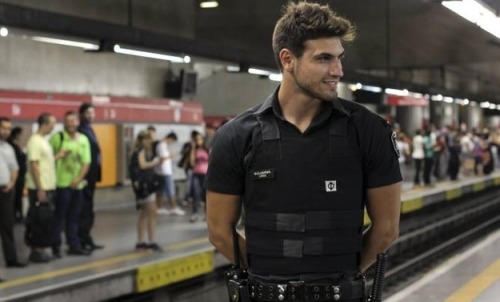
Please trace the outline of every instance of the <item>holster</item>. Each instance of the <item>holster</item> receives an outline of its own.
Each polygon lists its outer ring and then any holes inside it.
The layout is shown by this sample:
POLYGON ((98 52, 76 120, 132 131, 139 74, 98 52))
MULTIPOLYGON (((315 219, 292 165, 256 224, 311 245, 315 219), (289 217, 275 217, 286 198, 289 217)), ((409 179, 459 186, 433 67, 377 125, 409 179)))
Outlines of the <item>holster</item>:
POLYGON ((225 272, 225 276, 226 284, 228 292, 229 300, 231 302, 251 302, 249 291, 248 280, 248 275, 246 271, 236 267, 232 266, 229 270, 225 272))

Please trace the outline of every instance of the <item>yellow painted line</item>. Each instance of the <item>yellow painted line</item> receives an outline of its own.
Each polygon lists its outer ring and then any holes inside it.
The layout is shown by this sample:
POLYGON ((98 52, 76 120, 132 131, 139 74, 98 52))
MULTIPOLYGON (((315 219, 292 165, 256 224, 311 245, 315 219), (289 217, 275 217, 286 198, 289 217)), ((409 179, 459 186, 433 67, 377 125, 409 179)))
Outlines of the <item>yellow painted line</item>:
POLYGON ((406 213, 412 212, 421 209, 423 206, 423 197, 418 197, 420 198, 416 198, 403 202, 401 205, 401 213, 405 214, 406 213))
POLYGON ((500 259, 499 259, 491 265, 478 275, 471 280, 460 289, 448 297, 444 302, 471 302, 489 287, 494 283, 500 280, 500 259))
MULTIPOLYGON (((129 253, 124 255, 123 255, 79 265, 53 271, 16 279, 4 282, 0 284, 0 289, 3 289, 23 285, 34 282, 42 281, 46 279, 50 279, 79 272, 97 268, 136 259, 151 255, 148 253, 129 253)), ((172 251, 198 245, 202 243, 208 243, 208 238, 205 237, 201 238, 165 246, 164 251, 172 251)))
POLYGON ((482 190, 485 189, 485 182, 483 181, 476 183, 473 184, 473 192, 477 192, 482 190))
POLYGON ((500 177, 496 177, 494 180, 494 184, 496 185, 500 185, 500 177))
POLYGON ((209 251, 164 261, 142 266, 137 270, 136 281, 136 286, 137 292, 143 292, 162 287, 167 285, 185 280, 211 272, 214 270, 214 251, 209 251))
POLYGON ((456 189, 447 190, 446 193, 446 199, 447 201, 452 200, 458 198, 462 196, 462 192, 461 188, 454 188, 456 189))

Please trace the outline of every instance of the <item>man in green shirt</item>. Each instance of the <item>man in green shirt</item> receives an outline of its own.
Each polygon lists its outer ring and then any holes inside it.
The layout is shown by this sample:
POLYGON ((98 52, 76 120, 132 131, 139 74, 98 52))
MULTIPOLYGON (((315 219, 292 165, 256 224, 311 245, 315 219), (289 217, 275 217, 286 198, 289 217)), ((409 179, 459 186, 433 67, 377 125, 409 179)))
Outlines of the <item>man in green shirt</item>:
POLYGON ((82 190, 85 186, 85 176, 88 171, 91 160, 90 145, 86 136, 78 132, 79 118, 77 113, 73 111, 67 111, 64 117, 64 131, 54 134, 50 139, 50 144, 55 154, 63 154, 56 159, 56 186, 55 209, 55 240, 52 248, 55 257, 61 257, 60 250, 62 241, 61 234, 65 225, 67 243, 69 247, 68 255, 89 255, 90 251, 82 249, 78 235, 78 226, 82 200, 82 190))

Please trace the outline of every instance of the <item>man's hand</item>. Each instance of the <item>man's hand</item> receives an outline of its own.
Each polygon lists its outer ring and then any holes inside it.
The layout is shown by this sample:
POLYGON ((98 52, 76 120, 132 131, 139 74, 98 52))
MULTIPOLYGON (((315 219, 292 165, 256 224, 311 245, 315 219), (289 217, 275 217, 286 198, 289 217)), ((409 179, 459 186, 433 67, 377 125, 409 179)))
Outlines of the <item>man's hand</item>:
POLYGON ((8 183, 7 183, 5 187, 4 187, 2 191, 5 193, 10 192, 14 186, 14 183, 10 182, 8 183))
POLYGON ((71 150, 63 149, 61 150, 56 154, 55 159, 56 160, 65 158, 70 152, 71 154, 71 150))
POLYGON ((47 197, 46 192, 42 189, 38 189, 37 192, 37 201, 42 202, 47 202, 47 197))
POLYGON ((70 187, 73 189, 78 189, 76 188, 80 185, 81 181, 79 178, 76 178, 71 182, 70 187))

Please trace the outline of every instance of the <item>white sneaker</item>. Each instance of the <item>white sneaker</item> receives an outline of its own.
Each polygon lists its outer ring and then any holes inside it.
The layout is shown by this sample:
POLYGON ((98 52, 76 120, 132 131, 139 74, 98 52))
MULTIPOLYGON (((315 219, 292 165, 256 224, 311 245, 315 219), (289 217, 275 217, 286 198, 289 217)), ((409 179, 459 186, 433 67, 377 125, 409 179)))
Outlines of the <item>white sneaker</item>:
POLYGON ((178 207, 175 208, 170 211, 170 214, 178 216, 183 216, 185 215, 185 211, 181 209, 178 207))
POLYGON ((170 213, 170 211, 165 208, 159 208, 161 209, 157 209, 157 214, 164 215, 169 215, 170 213))

